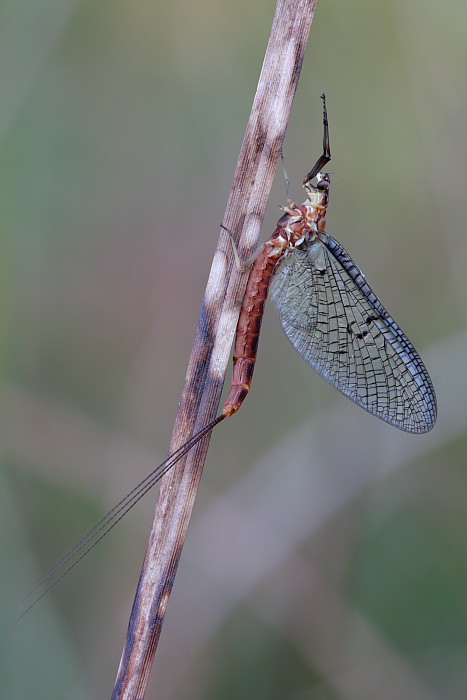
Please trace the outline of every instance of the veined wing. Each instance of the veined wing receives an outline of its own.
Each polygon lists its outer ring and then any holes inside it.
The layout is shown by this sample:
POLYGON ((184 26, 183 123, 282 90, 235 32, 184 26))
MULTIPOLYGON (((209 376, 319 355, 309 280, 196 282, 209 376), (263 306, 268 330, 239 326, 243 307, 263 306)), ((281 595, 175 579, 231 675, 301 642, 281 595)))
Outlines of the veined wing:
POLYGON ((403 332, 382 305, 351 258, 335 239, 325 233, 320 235, 321 241, 312 242, 304 249, 296 249, 284 258, 275 272, 271 285, 271 297, 279 312, 284 331, 296 349, 312 367, 337 389, 367 411, 398 428, 411 433, 425 433, 433 427, 437 414, 436 399, 430 377, 418 353, 403 332))

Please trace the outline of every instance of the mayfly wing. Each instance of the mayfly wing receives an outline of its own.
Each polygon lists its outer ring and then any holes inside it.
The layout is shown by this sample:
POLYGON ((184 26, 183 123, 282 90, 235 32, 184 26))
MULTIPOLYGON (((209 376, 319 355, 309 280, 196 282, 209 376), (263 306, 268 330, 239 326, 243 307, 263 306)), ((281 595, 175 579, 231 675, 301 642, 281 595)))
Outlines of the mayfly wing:
POLYGON ((271 297, 279 312, 282 326, 288 338, 303 358, 321 375, 336 388, 362 408, 394 426, 411 433, 423 433, 429 431, 435 423, 437 410, 434 390, 426 368, 412 344, 376 297, 359 269, 338 242, 326 233, 318 233, 319 238, 294 250, 279 263, 271 284, 271 297))

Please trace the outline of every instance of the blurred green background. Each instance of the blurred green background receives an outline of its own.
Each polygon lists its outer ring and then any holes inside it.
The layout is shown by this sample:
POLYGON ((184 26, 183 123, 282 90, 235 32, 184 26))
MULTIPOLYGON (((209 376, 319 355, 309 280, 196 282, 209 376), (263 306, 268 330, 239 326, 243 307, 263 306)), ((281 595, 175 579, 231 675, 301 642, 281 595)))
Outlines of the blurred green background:
MULTIPOLYGON (((301 180, 321 150, 321 91, 328 93, 333 177, 328 228, 364 270, 371 285, 423 355, 439 397, 439 422, 428 436, 407 436, 361 411, 315 375, 290 346, 273 311, 267 310, 253 390, 239 416, 216 429, 146 698, 168 699, 464 700, 467 692, 466 435, 467 412, 466 211, 467 153, 467 6, 464 0, 323 1, 319 5, 284 147, 294 199, 302 201, 301 180)), ((156 496, 155 492, 12 631, 7 625, 17 595, 165 456, 211 260, 273 18, 274 2, 163 2, 110 0, 2 0, 0 10, 1 435, 0 510, 2 636, 0 654, 1 697, 7 700, 110 698, 156 496)), ((263 232, 263 240, 272 232, 285 191, 278 172, 263 232)))

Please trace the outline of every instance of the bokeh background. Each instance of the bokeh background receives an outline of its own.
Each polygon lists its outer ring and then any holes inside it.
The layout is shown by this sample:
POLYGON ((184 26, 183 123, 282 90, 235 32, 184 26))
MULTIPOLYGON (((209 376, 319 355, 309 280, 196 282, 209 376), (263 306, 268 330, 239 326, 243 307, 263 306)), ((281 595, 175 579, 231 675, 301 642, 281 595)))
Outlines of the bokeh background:
MULTIPOLYGON (((439 421, 430 435, 408 436, 365 414, 316 376, 288 344, 274 311, 267 309, 253 389, 239 416, 216 429, 146 698, 171 699, 464 700, 467 691, 466 436, 467 411, 466 210, 467 154, 467 6, 464 0, 330 0, 320 2, 284 147, 294 198, 302 200, 300 183, 321 148, 321 91, 327 91, 331 133, 333 183, 327 229, 349 250, 384 303, 421 351, 439 396, 439 421)), ((13 630, 8 625, 17 592, 37 577, 166 454, 201 301, 272 20, 273 0, 244 1, 2 0, 0 7, 0 255, 2 392, 0 497, 1 587, 1 696, 7 700, 110 698, 157 493, 150 494, 66 580, 13 630)), ((273 229, 285 191, 278 172, 263 232, 263 241, 273 229)))

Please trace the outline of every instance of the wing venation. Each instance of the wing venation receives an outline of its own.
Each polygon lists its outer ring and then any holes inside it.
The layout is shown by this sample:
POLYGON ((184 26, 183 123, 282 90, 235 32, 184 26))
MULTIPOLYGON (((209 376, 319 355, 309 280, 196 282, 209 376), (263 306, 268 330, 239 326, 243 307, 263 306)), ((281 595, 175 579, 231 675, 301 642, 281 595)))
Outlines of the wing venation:
POLYGON ((312 367, 338 390, 367 411, 402 430, 413 433, 423 433, 431 429, 436 419, 436 400, 432 384, 425 366, 411 343, 380 302, 351 258, 335 239, 322 233, 322 241, 294 250, 279 263, 271 284, 271 297, 279 312, 282 326, 287 336, 297 350, 312 367), (317 256, 316 245, 323 247, 317 256))

